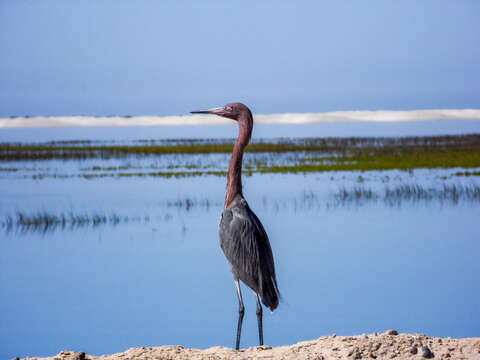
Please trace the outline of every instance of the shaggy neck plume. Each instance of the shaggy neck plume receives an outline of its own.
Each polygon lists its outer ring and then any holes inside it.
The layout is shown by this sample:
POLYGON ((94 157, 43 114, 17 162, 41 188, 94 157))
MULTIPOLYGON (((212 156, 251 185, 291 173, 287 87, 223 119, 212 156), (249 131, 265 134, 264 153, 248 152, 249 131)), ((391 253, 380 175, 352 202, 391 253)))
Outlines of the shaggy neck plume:
POLYGON ((235 144, 233 150, 228 173, 227 190, 225 201, 225 207, 228 207, 238 194, 242 195, 242 187, 241 176, 243 153, 250 140, 253 126, 253 119, 250 113, 245 112, 240 115, 238 120, 239 128, 239 135, 235 144))

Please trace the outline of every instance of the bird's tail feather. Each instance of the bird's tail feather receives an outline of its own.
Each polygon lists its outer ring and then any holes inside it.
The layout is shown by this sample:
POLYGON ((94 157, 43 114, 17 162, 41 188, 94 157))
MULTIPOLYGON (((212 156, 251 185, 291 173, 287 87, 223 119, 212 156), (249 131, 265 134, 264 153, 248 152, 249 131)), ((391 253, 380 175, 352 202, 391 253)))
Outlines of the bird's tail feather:
POLYGON ((271 278, 267 280, 266 285, 264 282, 262 289, 262 293, 261 295, 263 304, 268 307, 272 311, 276 309, 278 307, 280 296, 277 285, 276 280, 274 277, 269 277, 271 278))

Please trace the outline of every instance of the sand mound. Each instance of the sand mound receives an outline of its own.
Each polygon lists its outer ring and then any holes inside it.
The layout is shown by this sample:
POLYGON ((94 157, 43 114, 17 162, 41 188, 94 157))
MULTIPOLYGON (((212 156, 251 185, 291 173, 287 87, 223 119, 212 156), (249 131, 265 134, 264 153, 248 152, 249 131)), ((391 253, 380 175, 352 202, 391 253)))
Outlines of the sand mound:
POLYGON ((329 336, 310 341, 301 342, 290 346, 283 346, 272 348, 268 346, 254 347, 238 351, 223 347, 214 347, 204 350, 183 348, 183 346, 170 346, 133 348, 124 352, 110 355, 94 356, 68 351, 62 351, 58 355, 47 358, 26 358, 28 359, 71 360, 100 359, 104 360, 151 359, 159 360, 176 359, 293 359, 327 360, 336 359, 420 359, 428 358, 437 359, 463 359, 480 360, 480 338, 463 338, 459 339, 430 337, 423 335, 401 334, 397 335, 395 330, 390 330, 383 334, 375 334, 355 336, 329 336))

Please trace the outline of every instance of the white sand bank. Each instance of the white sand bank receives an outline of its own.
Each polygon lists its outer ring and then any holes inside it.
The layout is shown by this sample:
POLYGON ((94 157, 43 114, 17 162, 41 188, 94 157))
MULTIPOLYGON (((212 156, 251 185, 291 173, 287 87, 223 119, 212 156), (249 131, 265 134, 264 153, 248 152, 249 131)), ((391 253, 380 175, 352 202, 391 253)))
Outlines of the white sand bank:
MULTIPOLYGON (((308 113, 254 114, 255 122, 261 124, 295 124, 337 122, 395 122, 412 121, 449 120, 461 119, 466 120, 480 120, 480 109, 433 109, 429 110, 417 110, 395 111, 388 110, 366 111, 343 111, 319 113, 308 113)), ((213 125, 230 124, 231 120, 210 115, 184 115, 182 116, 159 116, 107 117, 73 116, 41 117, 26 117, 0 118, 0 128, 50 127, 83 126, 158 126, 213 125)))

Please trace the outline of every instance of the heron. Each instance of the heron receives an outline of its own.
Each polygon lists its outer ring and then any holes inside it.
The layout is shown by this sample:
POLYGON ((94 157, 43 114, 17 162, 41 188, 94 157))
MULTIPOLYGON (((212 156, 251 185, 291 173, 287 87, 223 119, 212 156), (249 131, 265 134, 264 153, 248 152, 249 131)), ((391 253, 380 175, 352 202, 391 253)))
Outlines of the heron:
POLYGON ((239 128, 239 134, 233 149, 227 177, 227 187, 224 206, 219 226, 219 233, 220 245, 227 259, 235 284, 239 304, 236 343, 236 350, 239 350, 242 325, 245 310, 240 285, 240 281, 252 289, 256 296, 257 307, 256 312, 258 325, 259 343, 263 346, 262 303, 272 311, 278 307, 280 295, 277 284, 274 261, 271 246, 266 232, 261 222, 249 206, 243 195, 241 178, 242 162, 244 151, 250 140, 253 127, 253 117, 249 108, 241 103, 230 103, 222 107, 196 111, 192 111, 193 114, 212 114, 231 119, 237 121, 239 128))

